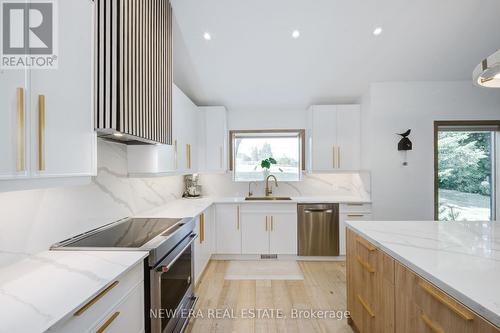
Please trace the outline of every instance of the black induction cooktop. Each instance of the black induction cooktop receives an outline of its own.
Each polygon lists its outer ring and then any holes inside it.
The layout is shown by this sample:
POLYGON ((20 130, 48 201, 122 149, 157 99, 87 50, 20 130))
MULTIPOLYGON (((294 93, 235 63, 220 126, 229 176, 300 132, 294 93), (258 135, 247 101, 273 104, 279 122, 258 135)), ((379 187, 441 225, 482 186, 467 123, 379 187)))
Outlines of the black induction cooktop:
POLYGON ((166 237, 171 228, 180 222, 182 219, 156 218, 128 218, 128 219, 120 221, 100 230, 95 233, 90 232, 88 236, 84 236, 72 242, 67 242, 62 246, 71 247, 98 247, 127 248, 139 248, 164 232, 166 237))

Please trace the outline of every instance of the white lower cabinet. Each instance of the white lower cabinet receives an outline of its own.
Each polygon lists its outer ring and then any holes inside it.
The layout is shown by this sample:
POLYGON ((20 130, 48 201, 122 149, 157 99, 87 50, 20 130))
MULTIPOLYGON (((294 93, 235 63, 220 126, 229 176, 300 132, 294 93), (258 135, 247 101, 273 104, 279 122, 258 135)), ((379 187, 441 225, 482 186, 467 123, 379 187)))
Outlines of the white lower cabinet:
POLYGON ((247 204, 242 207, 241 214, 242 248, 242 254, 284 254, 297 255, 297 209, 295 204, 247 204))
POLYGON ((194 267, 195 283, 198 282, 211 257, 214 252, 215 244, 215 227, 213 214, 214 210, 212 205, 197 217, 195 231, 198 235, 198 239, 195 241, 194 252, 194 267))
POLYGON ((240 206, 236 204, 217 204, 215 207, 216 243, 216 254, 241 254, 242 247, 241 249, 242 242, 240 224, 240 206))
POLYGON ((364 203, 360 204, 356 203, 349 203, 340 205, 339 224, 339 249, 340 255, 346 255, 346 221, 361 221, 372 220, 371 209, 371 204, 364 203))
POLYGON ((79 308, 75 310, 71 317, 57 324, 48 330, 48 332, 66 333, 75 332, 124 332, 137 333, 144 332, 145 327, 144 318, 144 270, 142 261, 133 268, 115 280, 111 282, 96 295, 79 308))

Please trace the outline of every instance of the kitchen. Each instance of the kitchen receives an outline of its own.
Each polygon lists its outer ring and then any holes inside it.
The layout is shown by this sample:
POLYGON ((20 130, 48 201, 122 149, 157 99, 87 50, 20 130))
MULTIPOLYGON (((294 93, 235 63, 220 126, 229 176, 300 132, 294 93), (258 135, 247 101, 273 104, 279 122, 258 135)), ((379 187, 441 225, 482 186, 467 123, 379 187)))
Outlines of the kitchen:
POLYGON ((487 0, 416 4, 389 0, 379 3, 321 1, 314 5, 305 1, 247 2, 183 0, 137 2, 129 0, 52 0, 22 3, 2 0, 2 33, 0 183, 0 332, 243 332, 266 331, 315 332, 496 332, 500 330, 498 242, 499 170, 500 92, 498 88, 500 23, 495 19, 500 5, 487 0), (23 59, 39 59, 25 68, 23 59))

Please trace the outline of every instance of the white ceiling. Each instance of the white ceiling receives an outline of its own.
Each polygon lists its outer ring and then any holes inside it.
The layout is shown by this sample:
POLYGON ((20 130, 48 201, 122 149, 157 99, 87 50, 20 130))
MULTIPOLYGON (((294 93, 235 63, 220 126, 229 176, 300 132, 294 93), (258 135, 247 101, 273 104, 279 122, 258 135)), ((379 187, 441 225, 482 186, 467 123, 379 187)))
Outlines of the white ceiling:
POLYGON ((311 104, 356 102, 366 90, 370 82, 381 81, 464 80, 470 79, 474 67, 484 58, 500 48, 500 1, 494 0, 256 0, 172 0, 176 20, 174 42, 174 81, 199 105, 225 104, 229 109, 276 108, 304 108, 311 104), (376 38, 372 33, 377 26, 383 27, 383 33, 376 38), (300 39, 290 38, 294 29, 300 30, 300 39), (203 40, 203 34, 206 30, 213 36, 211 41, 203 40))

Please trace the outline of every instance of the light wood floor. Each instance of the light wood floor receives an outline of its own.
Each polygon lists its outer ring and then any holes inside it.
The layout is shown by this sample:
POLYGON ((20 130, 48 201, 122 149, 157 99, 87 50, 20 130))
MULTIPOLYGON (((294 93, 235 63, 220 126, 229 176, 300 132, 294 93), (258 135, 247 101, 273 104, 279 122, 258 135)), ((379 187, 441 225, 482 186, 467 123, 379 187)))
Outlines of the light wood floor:
POLYGON ((345 262, 298 262, 304 275, 304 280, 298 281, 264 280, 223 280, 228 261, 211 261, 208 266, 197 288, 197 295, 199 299, 197 308, 204 316, 191 320, 187 332, 195 333, 222 332, 327 332, 337 333, 354 332, 347 324, 347 319, 293 319, 289 317, 293 309, 314 310, 339 310, 344 311, 346 307, 346 301, 345 262), (286 318, 263 318, 257 319, 241 318, 242 311, 246 309, 266 309, 269 315, 269 309, 280 309, 286 318), (214 314, 215 309, 223 313, 226 308, 226 318, 208 318, 209 310, 214 314))

